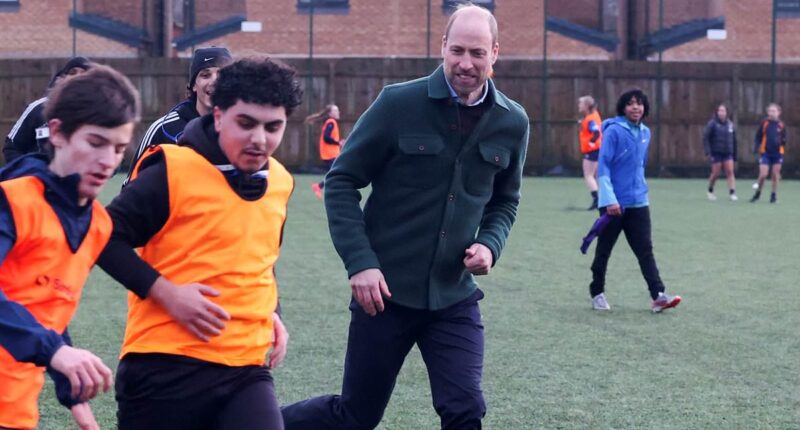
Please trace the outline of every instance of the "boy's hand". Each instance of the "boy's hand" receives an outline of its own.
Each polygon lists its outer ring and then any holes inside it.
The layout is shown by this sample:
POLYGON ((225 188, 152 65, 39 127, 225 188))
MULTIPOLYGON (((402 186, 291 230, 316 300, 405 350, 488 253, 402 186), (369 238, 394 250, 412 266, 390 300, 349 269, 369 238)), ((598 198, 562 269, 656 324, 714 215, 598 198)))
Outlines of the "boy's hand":
POLYGON ((612 216, 618 216, 622 215, 621 205, 617 204, 613 204, 606 207, 606 209, 607 213, 612 216))
POLYGON ((80 403, 73 406, 70 410, 74 420, 80 430, 101 430, 88 403, 80 403))

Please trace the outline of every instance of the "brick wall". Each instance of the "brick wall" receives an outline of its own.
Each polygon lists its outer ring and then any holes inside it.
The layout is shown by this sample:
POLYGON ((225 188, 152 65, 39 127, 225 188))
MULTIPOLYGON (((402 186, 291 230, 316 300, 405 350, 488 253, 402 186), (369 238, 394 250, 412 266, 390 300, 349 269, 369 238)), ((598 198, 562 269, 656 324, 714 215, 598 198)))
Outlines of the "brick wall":
MULTIPOLYGON (((317 56, 426 56, 427 0, 392 1, 350 0, 350 12, 346 15, 317 15, 314 19, 314 49, 317 56)), ((771 0, 712 0, 708 3, 686 0, 665 2, 664 21, 666 26, 695 17, 711 17, 720 13, 725 16, 728 39, 723 41, 698 40, 664 52, 665 61, 689 61, 764 62, 770 60, 771 14, 771 0)), ((263 33, 230 35, 213 42, 245 54, 264 53, 287 56, 308 56, 308 16, 297 13, 295 1, 248 0, 248 19, 263 22, 263 33)), ((495 12, 500 30, 501 56, 508 58, 540 58, 542 54, 542 28, 543 0, 498 0, 495 12)), ((548 33, 548 57, 552 59, 581 59, 606 60, 615 58, 613 53, 552 33, 548 33)), ((778 23, 778 57, 780 62, 800 62, 800 30, 800 19, 780 19, 778 23)), ((438 57, 441 33, 447 20, 441 9, 441 2, 433 0, 431 26, 431 56, 438 57)), ((658 27, 658 1, 650 0, 650 26, 652 32, 658 27)), ((624 23, 620 23, 620 31, 624 31, 624 23)))
MULTIPOLYGON (((350 0, 350 11, 345 15, 315 15, 314 20, 314 54, 323 57, 341 56, 424 57, 427 51, 427 0, 350 0)), ((720 61, 765 62, 770 60, 771 0, 710 0, 706 2, 677 0, 665 2, 665 25, 681 21, 680 11, 689 11, 691 16, 725 14, 728 39, 723 41, 699 40, 665 51, 664 59, 668 61, 720 61)), ((245 9, 249 20, 262 22, 262 33, 236 33, 205 43, 229 47, 237 55, 265 54, 304 58, 308 53, 308 16, 297 11, 296 0, 196 0, 198 25, 205 25, 245 9)), ((22 0, 18 12, 0 12, 0 36, 4 42, 0 49, 0 58, 68 57, 72 52, 72 34, 67 19, 72 4, 70 0, 22 0)), ((496 0, 495 12, 500 28, 501 56, 505 58, 542 58, 542 42, 543 0, 496 0)), ((552 33, 548 33, 548 56, 552 59, 581 59, 604 60, 614 59, 616 54, 552 33)), ((78 53, 90 56, 131 57, 137 54, 135 49, 82 32, 77 32, 78 53)), ((778 26, 778 56, 780 62, 800 62, 800 19, 781 19, 778 26)), ((93 10, 105 5, 105 10, 135 22, 140 21, 142 0, 123 0, 119 2, 101 2, 97 0, 86 0, 85 6, 93 10)), ((430 51, 433 57, 438 57, 442 31, 447 19, 441 8, 442 0, 432 0, 430 51)), ((650 3, 651 31, 657 26, 658 0, 646 0, 650 3)), ((625 23, 619 22, 620 32, 624 31, 625 23)), ((189 55, 188 50, 178 55, 189 55)), ((622 6, 624 0, 615 0, 622 6)), ((644 0, 638 7, 643 10, 644 0)))
MULTIPOLYGON (((72 7, 72 0, 20 0, 20 7, 18 11, 12 12, 0 11, 0 38, 3 42, 0 48, 0 58, 34 58, 67 57, 72 56, 73 32, 68 23, 68 17, 72 7)), ((83 32, 78 31, 76 41, 77 54, 89 57, 136 57, 136 50, 121 44, 83 32)))
MULTIPOLYGON (((771 0, 726 0, 723 5, 724 14, 726 18, 727 39, 722 41, 698 40, 666 51, 663 58, 668 61, 706 61, 721 58, 731 61, 754 62, 769 62, 771 54, 771 0)), ((795 63, 800 61, 800 17, 791 19, 779 19, 777 27, 777 56, 780 62, 795 63)))
POLYGON ((82 13, 97 15, 123 22, 133 26, 141 27, 143 24, 143 9, 146 3, 141 0, 116 0, 112 1, 102 0, 82 0, 78 10, 82 13))

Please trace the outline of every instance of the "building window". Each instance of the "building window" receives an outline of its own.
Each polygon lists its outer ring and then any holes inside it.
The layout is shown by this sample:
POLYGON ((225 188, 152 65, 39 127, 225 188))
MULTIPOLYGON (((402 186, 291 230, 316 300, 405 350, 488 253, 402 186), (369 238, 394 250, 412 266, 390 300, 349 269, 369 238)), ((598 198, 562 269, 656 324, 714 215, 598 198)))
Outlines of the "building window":
POLYGON ((777 16, 781 18, 800 18, 800 0, 775 0, 774 4, 776 9, 777 16))
MULTIPOLYGON (((444 13, 448 15, 454 11, 457 6, 463 3, 467 2, 467 0, 443 0, 442 8, 444 13)), ((495 5, 495 0, 471 0, 471 3, 485 8, 494 13, 495 5)))
POLYGON ((15 12, 19 11, 20 4, 18 0, 0 0, 0 12, 15 12))
POLYGON ((310 14, 313 6, 313 14, 339 14, 343 15, 349 13, 349 0, 297 0, 297 9, 300 14, 310 14))

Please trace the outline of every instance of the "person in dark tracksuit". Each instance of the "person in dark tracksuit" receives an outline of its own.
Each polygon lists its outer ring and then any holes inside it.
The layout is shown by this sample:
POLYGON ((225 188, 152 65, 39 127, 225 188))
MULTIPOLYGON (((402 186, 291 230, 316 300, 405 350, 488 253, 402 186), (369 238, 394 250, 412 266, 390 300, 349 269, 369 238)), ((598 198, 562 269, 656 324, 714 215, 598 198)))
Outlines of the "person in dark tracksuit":
POLYGON ((282 407, 287 430, 373 429, 380 423, 405 357, 416 343, 428 369, 434 406, 443 429, 479 429, 486 409, 481 386, 484 351, 484 335, 478 302, 484 297, 473 276, 487 274, 500 256, 516 216, 529 132, 529 120, 523 108, 497 90, 490 77, 498 52, 496 21, 488 10, 473 5, 460 7, 451 15, 442 43, 443 64, 428 77, 385 87, 376 100, 359 119, 325 181, 325 203, 332 240, 345 265, 352 290, 350 326, 341 395, 322 396, 282 407), (362 212, 360 205, 360 189, 369 185, 373 188, 362 212))
MULTIPOLYGON (((29 104, 20 116, 6 137, 3 152, 6 164, 26 154, 33 153, 46 153, 45 144, 49 135, 43 111, 47 97, 47 95, 29 104)), ((73 57, 64 64, 52 77, 47 87, 47 92, 63 80, 79 75, 89 69, 91 64, 88 59, 81 57, 73 57)))
POLYGON ((708 185, 707 198, 712 201, 716 200, 714 189, 715 182, 723 168, 727 179, 730 200, 734 201, 738 200, 735 190, 734 161, 736 161, 737 143, 734 125, 728 114, 728 110, 726 104, 719 104, 713 117, 705 127, 703 135, 704 153, 711 161, 711 171, 708 185))
POLYGON ((163 116, 154 121, 147 129, 134 153, 128 175, 122 186, 128 183, 136 162, 149 147, 164 143, 177 143, 187 124, 192 120, 210 112, 212 108, 210 99, 214 83, 217 78, 219 69, 233 61, 230 51, 223 47, 198 48, 194 53, 190 65, 189 80, 186 88, 189 95, 186 99, 172 108, 163 116))
POLYGON ((617 117, 606 120, 603 124, 603 145, 600 150, 598 165, 599 205, 601 215, 607 213, 614 217, 599 236, 591 269, 593 276, 590 288, 593 309, 604 311, 611 310, 604 293, 607 264, 613 248, 620 233, 624 231, 626 239, 637 258, 650 292, 652 312, 658 312, 679 305, 681 297, 667 295, 658 271, 652 248, 648 188, 644 175, 650 138, 650 129, 641 121, 649 113, 649 103, 645 94, 639 88, 622 93, 617 103, 617 117))
POLYGON ((756 130, 754 142, 754 153, 759 155, 759 173, 756 190, 750 202, 755 202, 759 200, 764 182, 769 174, 772 173, 772 192, 770 198, 770 203, 777 203, 777 190, 780 179, 787 137, 785 124, 780 120, 781 108, 777 103, 770 103, 767 108, 767 116, 756 130))

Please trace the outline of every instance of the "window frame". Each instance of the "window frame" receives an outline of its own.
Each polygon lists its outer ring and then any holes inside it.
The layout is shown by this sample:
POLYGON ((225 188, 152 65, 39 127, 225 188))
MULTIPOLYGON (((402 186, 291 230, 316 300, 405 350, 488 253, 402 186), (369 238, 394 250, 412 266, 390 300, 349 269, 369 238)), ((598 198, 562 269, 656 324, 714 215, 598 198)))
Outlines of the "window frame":
POLYGON ((18 12, 20 8, 20 0, 0 0, 0 13, 7 12, 18 12))
POLYGON ((776 17, 781 18, 800 18, 800 0, 776 0, 774 4, 776 11, 776 17))
POLYGON ((320 14, 335 15, 345 15, 349 13, 350 7, 350 0, 296 0, 296 7, 298 14, 307 15, 311 13, 311 3, 314 3, 313 12, 316 15, 320 14))

